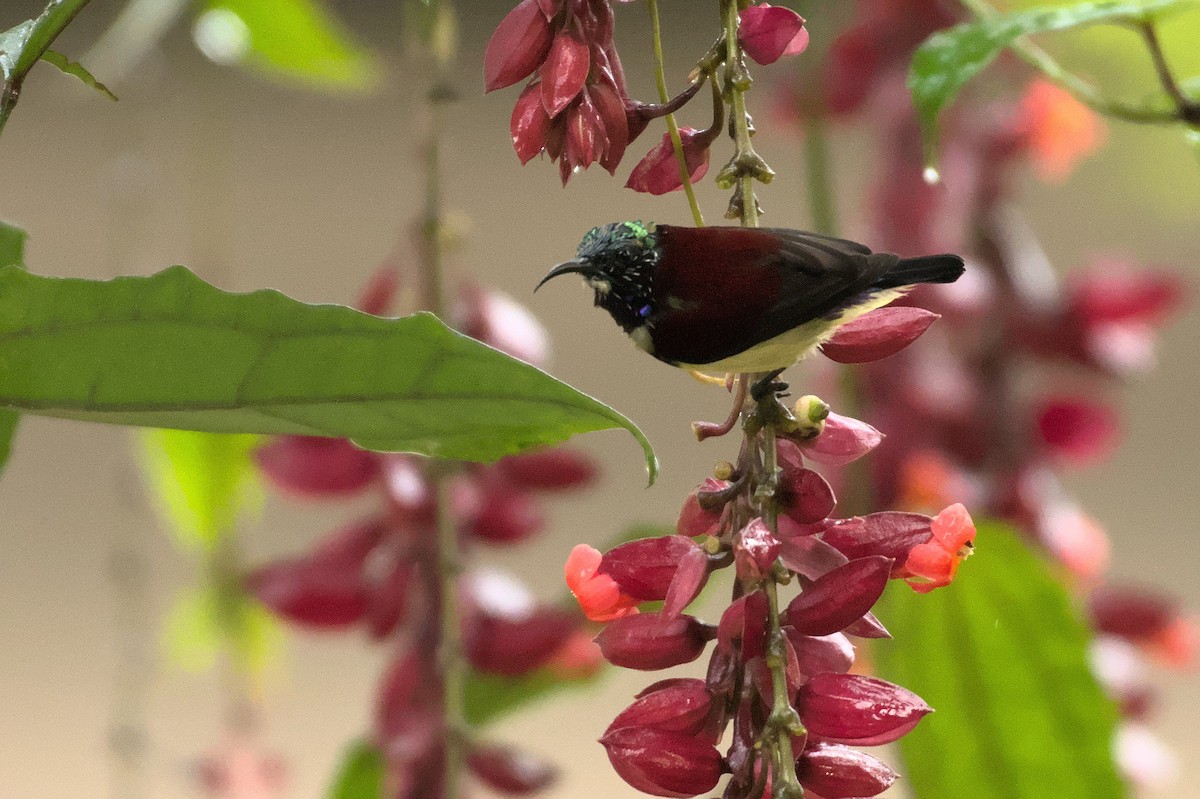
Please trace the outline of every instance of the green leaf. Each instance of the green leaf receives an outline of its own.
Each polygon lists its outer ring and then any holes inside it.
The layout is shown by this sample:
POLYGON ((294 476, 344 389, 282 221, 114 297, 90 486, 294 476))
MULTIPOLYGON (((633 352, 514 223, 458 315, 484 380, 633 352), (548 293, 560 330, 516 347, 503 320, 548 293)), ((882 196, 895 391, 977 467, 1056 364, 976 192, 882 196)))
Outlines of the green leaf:
POLYGON ((84 7, 89 0, 51 0, 41 15, 35 19, 26 21, 0 33, 0 129, 2 129, 17 102, 24 78, 37 61, 43 57, 54 40, 84 7))
POLYGON ((366 741, 358 741, 351 745, 345 755, 334 782, 329 792, 329 799, 382 799, 385 765, 383 757, 380 751, 366 741))
POLYGON ((320 89, 366 91, 378 88, 380 72, 376 57, 353 40, 352 36, 324 6, 315 0, 211 0, 195 24, 194 37, 202 52, 217 62, 239 64, 257 71, 286 77, 320 89))
POLYGON ((118 100, 117 96, 102 83, 97 80, 89 71, 78 62, 71 61, 64 55, 52 50, 47 50, 42 56, 42 60, 53 65, 66 74, 76 77, 86 85, 98 91, 114 101, 118 100))
POLYGON ((529 365, 453 331, 425 312, 400 319, 376 318, 345 307, 305 305, 270 289, 241 295, 218 291, 181 266, 150 276, 97 281, 34 276, 12 267, 0 270, 0 406, 40 415, 117 424, 229 433, 302 434, 349 438, 367 449, 413 452, 454 460, 489 461, 527 448, 558 443, 577 433, 621 427, 642 443, 652 482, 658 465, 646 437, 620 413, 529 365))
POLYGON ((222 651, 229 651, 240 673, 259 675, 273 662, 282 642, 282 631, 278 622, 267 609, 251 597, 212 585, 204 588, 181 592, 168 615, 164 632, 164 647, 169 660, 185 670, 196 672, 208 671, 215 666, 222 651))
POLYGON ((990 64, 1005 48, 1024 35, 1066 30, 1099 23, 1120 23, 1151 18, 1164 13, 1197 5, 1197 0, 1102 0, 1065 6, 1030 8, 980 19, 932 34, 915 52, 910 67, 908 83, 922 127, 926 145, 927 160, 932 164, 937 118, 943 108, 950 103, 966 83, 990 64))
MULTIPOLYGON (((24 260, 24 246, 28 234, 20 228, 0 222, 0 267, 9 266, 23 268, 24 260)), ((19 412, 7 409, 0 409, 0 472, 1 474, 11 454, 13 441, 20 418, 19 412)))
POLYGON ((261 438, 251 435, 228 435, 162 429, 145 431, 142 437, 142 463, 163 514, 179 541, 187 547, 210 549, 227 533, 231 532, 242 510, 261 501, 261 489, 252 454, 261 438))
POLYGON ((1097 685, 1088 663, 1089 632, 1064 587, 1043 561, 1033 554, 1012 529, 998 523, 979 524, 975 555, 962 567, 953 585, 921 596, 899 584, 892 584, 877 612, 896 638, 876 646, 881 675, 917 692, 936 710, 900 743, 907 773, 916 796, 982 799, 1043 799, 1049 789, 1056 799, 1117 799, 1128 794, 1115 769, 1112 748, 1118 710, 1097 685))

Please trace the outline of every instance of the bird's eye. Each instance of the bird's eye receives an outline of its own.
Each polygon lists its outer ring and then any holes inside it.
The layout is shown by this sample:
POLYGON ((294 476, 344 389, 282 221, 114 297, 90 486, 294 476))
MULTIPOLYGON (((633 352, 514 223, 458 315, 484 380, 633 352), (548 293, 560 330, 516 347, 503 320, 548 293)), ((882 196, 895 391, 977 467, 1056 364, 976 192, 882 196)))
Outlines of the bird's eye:
POLYGON ((652 311, 651 305, 647 304, 641 308, 638 312, 639 316, 643 318, 649 316, 652 311))

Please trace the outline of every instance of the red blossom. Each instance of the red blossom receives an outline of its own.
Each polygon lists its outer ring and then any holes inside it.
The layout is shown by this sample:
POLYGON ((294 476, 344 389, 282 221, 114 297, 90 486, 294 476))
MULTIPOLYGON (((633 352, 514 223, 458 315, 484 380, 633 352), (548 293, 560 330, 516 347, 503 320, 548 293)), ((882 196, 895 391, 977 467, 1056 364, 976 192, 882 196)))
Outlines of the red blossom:
POLYGON ((695 660, 703 651, 707 642, 716 636, 716 629, 684 614, 672 620, 662 619, 658 613, 647 613, 617 618, 609 623, 596 638, 604 657, 613 665, 636 670, 659 670, 695 660))
POLYGON ((1077 397, 1057 397, 1044 400, 1035 412, 1037 429, 1043 443, 1052 454, 1076 464, 1095 463, 1107 456, 1116 446, 1119 433, 1119 422, 1115 410, 1108 405, 1077 397))
POLYGON ((842 743, 861 746, 875 746, 893 742, 912 730, 932 709, 915 694, 897 685, 874 678, 849 674, 818 674, 801 687, 797 700, 797 709, 809 733, 831 743, 842 743))

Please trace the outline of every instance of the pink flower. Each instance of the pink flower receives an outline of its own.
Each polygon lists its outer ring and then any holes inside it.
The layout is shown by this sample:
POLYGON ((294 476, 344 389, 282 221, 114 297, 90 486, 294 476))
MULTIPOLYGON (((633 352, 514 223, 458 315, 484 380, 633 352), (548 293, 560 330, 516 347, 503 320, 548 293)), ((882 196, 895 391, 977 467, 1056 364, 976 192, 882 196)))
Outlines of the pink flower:
POLYGON ((971 554, 976 533, 972 519, 963 505, 957 503, 947 508, 932 519, 933 541, 913 547, 904 565, 909 585, 920 594, 951 584, 960 562, 971 554))

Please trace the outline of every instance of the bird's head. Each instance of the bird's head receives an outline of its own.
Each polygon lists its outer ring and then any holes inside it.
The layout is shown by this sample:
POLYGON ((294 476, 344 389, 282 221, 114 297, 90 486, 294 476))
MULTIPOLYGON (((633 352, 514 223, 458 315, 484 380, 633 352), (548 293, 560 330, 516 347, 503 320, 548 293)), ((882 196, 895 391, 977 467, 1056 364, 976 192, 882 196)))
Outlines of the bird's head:
POLYGON ((653 313, 653 278, 660 256, 655 225, 632 221, 613 223, 594 228, 586 234, 579 245, 576 258, 555 266, 538 284, 535 291, 552 278, 569 273, 579 274, 595 293, 595 304, 605 308, 627 332, 644 325, 648 316, 653 313))

